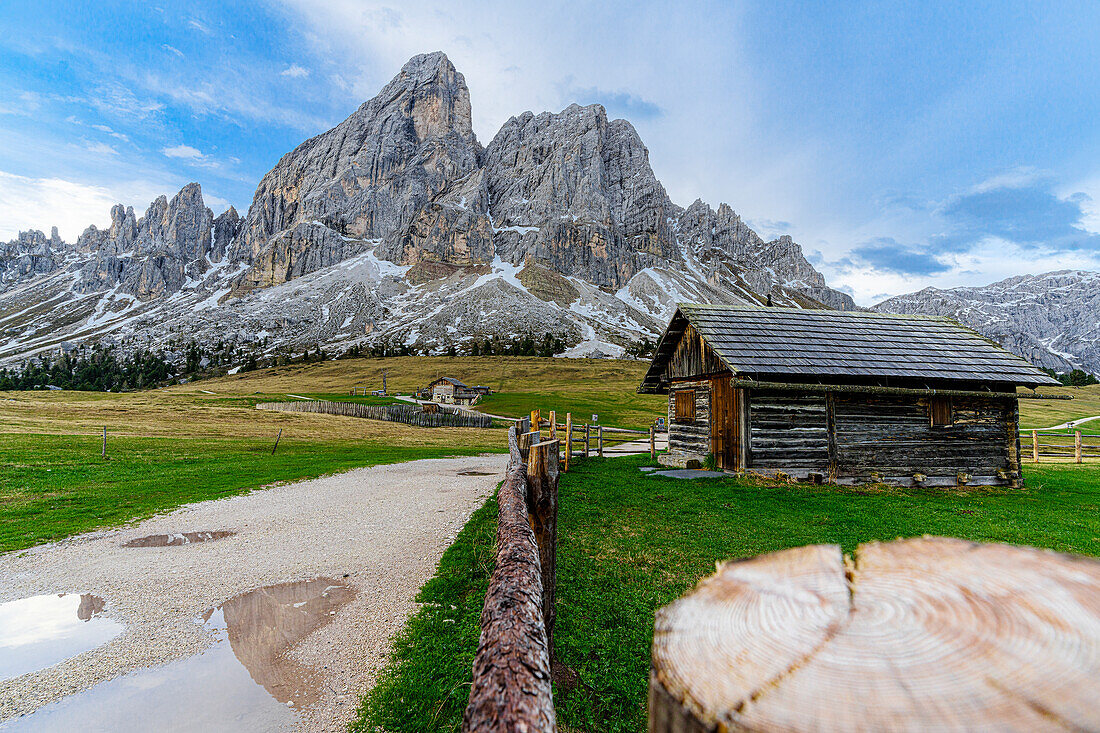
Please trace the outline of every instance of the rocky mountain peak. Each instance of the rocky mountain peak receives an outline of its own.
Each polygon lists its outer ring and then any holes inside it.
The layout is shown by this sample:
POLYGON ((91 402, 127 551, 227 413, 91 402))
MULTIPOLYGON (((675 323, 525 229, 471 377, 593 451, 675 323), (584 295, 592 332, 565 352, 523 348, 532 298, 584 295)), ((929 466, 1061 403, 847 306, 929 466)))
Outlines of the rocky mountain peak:
MULTIPOLYGON (((444 53, 416 55, 379 92, 332 129, 305 141, 287 154, 264 176, 244 217, 231 207, 215 218, 204 204, 199 184, 189 184, 171 198, 159 196, 140 219, 130 207, 114 206, 107 230, 90 227, 61 255, 41 235, 0 247, 0 312, 28 312, 32 321, 0 327, 19 334, 19 348, 49 348, 59 336, 91 334, 149 348, 164 343, 167 333, 222 339, 269 349, 379 342, 436 352, 477 339, 551 333, 572 346, 569 355, 621 354, 627 344, 658 335, 678 302, 772 303, 794 307, 854 307, 849 297, 830 289, 789 236, 766 244, 727 203, 714 208, 699 199, 685 210, 673 202, 652 169, 648 150, 630 121, 609 118, 604 106, 571 104, 558 112, 525 113, 512 117, 483 149, 472 130, 469 89, 444 53), (50 305, 37 312, 24 304, 29 291, 50 305), (43 285, 14 292, 7 284, 24 279, 43 285)), ((0 360, 13 353, 12 342, 0 342, 0 360)))
POLYGON ((242 238, 230 256, 253 265, 238 281, 238 292, 285 281, 310 270, 301 268, 304 261, 313 269, 333 264, 360 248, 341 236, 361 241, 381 239, 403 230, 429 201, 443 192, 451 181, 465 177, 476 169, 481 148, 472 130, 469 93, 464 80, 444 54, 440 52, 413 57, 381 92, 332 130, 310 139, 284 157, 261 181, 243 225, 242 238), (303 257, 308 249, 320 256, 303 257))

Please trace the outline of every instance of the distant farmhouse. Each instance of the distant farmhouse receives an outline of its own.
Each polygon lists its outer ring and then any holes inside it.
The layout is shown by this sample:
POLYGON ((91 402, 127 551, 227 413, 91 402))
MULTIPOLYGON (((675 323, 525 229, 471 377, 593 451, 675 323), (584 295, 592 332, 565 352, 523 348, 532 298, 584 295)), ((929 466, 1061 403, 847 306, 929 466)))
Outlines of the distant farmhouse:
POLYGON ((945 318, 783 308, 681 304, 662 336, 639 393, 668 393, 669 451, 660 458, 667 465, 690 466, 712 462, 718 468, 841 483, 878 481, 906 486, 1021 485, 1017 387, 1058 383, 1038 369, 971 330, 945 318))
POLYGON ((483 396, 491 393, 491 389, 484 386, 469 386, 458 380, 450 377, 442 377, 432 382, 426 389, 421 391, 420 398, 442 404, 471 405, 483 396))

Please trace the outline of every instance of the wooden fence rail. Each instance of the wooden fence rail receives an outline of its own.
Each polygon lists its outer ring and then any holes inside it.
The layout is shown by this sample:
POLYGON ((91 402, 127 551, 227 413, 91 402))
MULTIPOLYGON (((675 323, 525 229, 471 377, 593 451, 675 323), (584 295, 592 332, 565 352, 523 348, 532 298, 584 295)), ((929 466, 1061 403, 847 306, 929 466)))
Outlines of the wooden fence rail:
POLYGON ((286 412, 303 412, 345 416, 395 422, 421 427, 465 427, 488 428, 492 426, 492 418, 486 415, 476 415, 457 411, 428 413, 413 405, 367 405, 355 403, 318 400, 307 401, 264 403, 257 403, 256 409, 286 412))
POLYGON ((1030 455, 1032 462, 1039 463, 1042 458, 1069 459, 1078 464, 1083 463, 1085 459, 1100 459, 1100 434, 1083 434, 1080 430, 1072 433, 1033 430, 1020 432, 1025 449, 1030 455))
POLYGON ((522 731, 551 733, 557 729, 552 694, 551 670, 556 578, 556 531, 559 441, 539 441, 537 432, 525 430, 531 423, 526 419, 509 429, 510 466, 498 495, 499 512, 497 534, 496 566, 491 576, 481 616, 479 644, 474 662, 470 695, 462 726, 463 732, 522 731))

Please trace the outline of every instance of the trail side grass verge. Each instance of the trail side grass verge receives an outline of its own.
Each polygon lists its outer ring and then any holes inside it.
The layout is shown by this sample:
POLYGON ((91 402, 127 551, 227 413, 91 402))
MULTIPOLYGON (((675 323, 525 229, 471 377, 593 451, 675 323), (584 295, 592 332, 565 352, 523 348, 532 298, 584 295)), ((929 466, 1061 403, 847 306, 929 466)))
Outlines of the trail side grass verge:
MULTIPOLYGON (((1025 468, 1027 487, 1020 490, 976 488, 963 491, 913 490, 874 486, 845 488, 728 478, 687 481, 643 476, 638 468, 649 463, 648 457, 581 460, 560 482, 556 647, 559 659, 579 675, 580 684, 571 690, 555 689, 555 703, 562 730, 621 732, 646 730, 646 696, 654 611, 681 596, 700 579, 714 572, 715 561, 746 557, 806 544, 838 544, 849 554, 862 542, 928 534, 1035 546, 1084 555, 1100 556, 1100 466, 1045 466, 1025 468)), ((424 604, 401 636, 378 686, 365 697, 354 731, 458 730, 468 694, 481 605, 493 564, 496 506, 494 500, 478 511, 445 555, 435 578, 420 593, 424 604)))
POLYGON ((109 437, 107 460, 101 458, 101 436, 15 434, 0 435, 0 552, 13 551, 87 531, 119 525, 176 508, 183 504, 239 494, 270 484, 318 477, 359 467, 454 455, 476 455, 496 447, 480 443, 447 442, 444 435, 436 445, 389 445, 375 442, 301 440, 284 435, 273 456, 274 436, 263 441, 251 439, 183 439, 156 437, 109 437))

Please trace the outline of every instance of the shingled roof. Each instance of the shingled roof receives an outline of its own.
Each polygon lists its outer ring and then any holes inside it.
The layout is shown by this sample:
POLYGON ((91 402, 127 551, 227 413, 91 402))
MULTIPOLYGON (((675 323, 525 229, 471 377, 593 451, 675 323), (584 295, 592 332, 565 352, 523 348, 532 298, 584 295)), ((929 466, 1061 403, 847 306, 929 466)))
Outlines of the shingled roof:
POLYGON ((804 377, 823 383, 854 378, 878 381, 887 378, 931 380, 960 380, 1030 386, 1059 383, 1025 360, 1009 352, 974 331, 944 317, 769 307, 680 304, 659 342, 652 363, 638 392, 664 392, 668 386, 664 379, 665 368, 688 324, 694 327, 731 372, 751 377, 758 375, 804 377))

